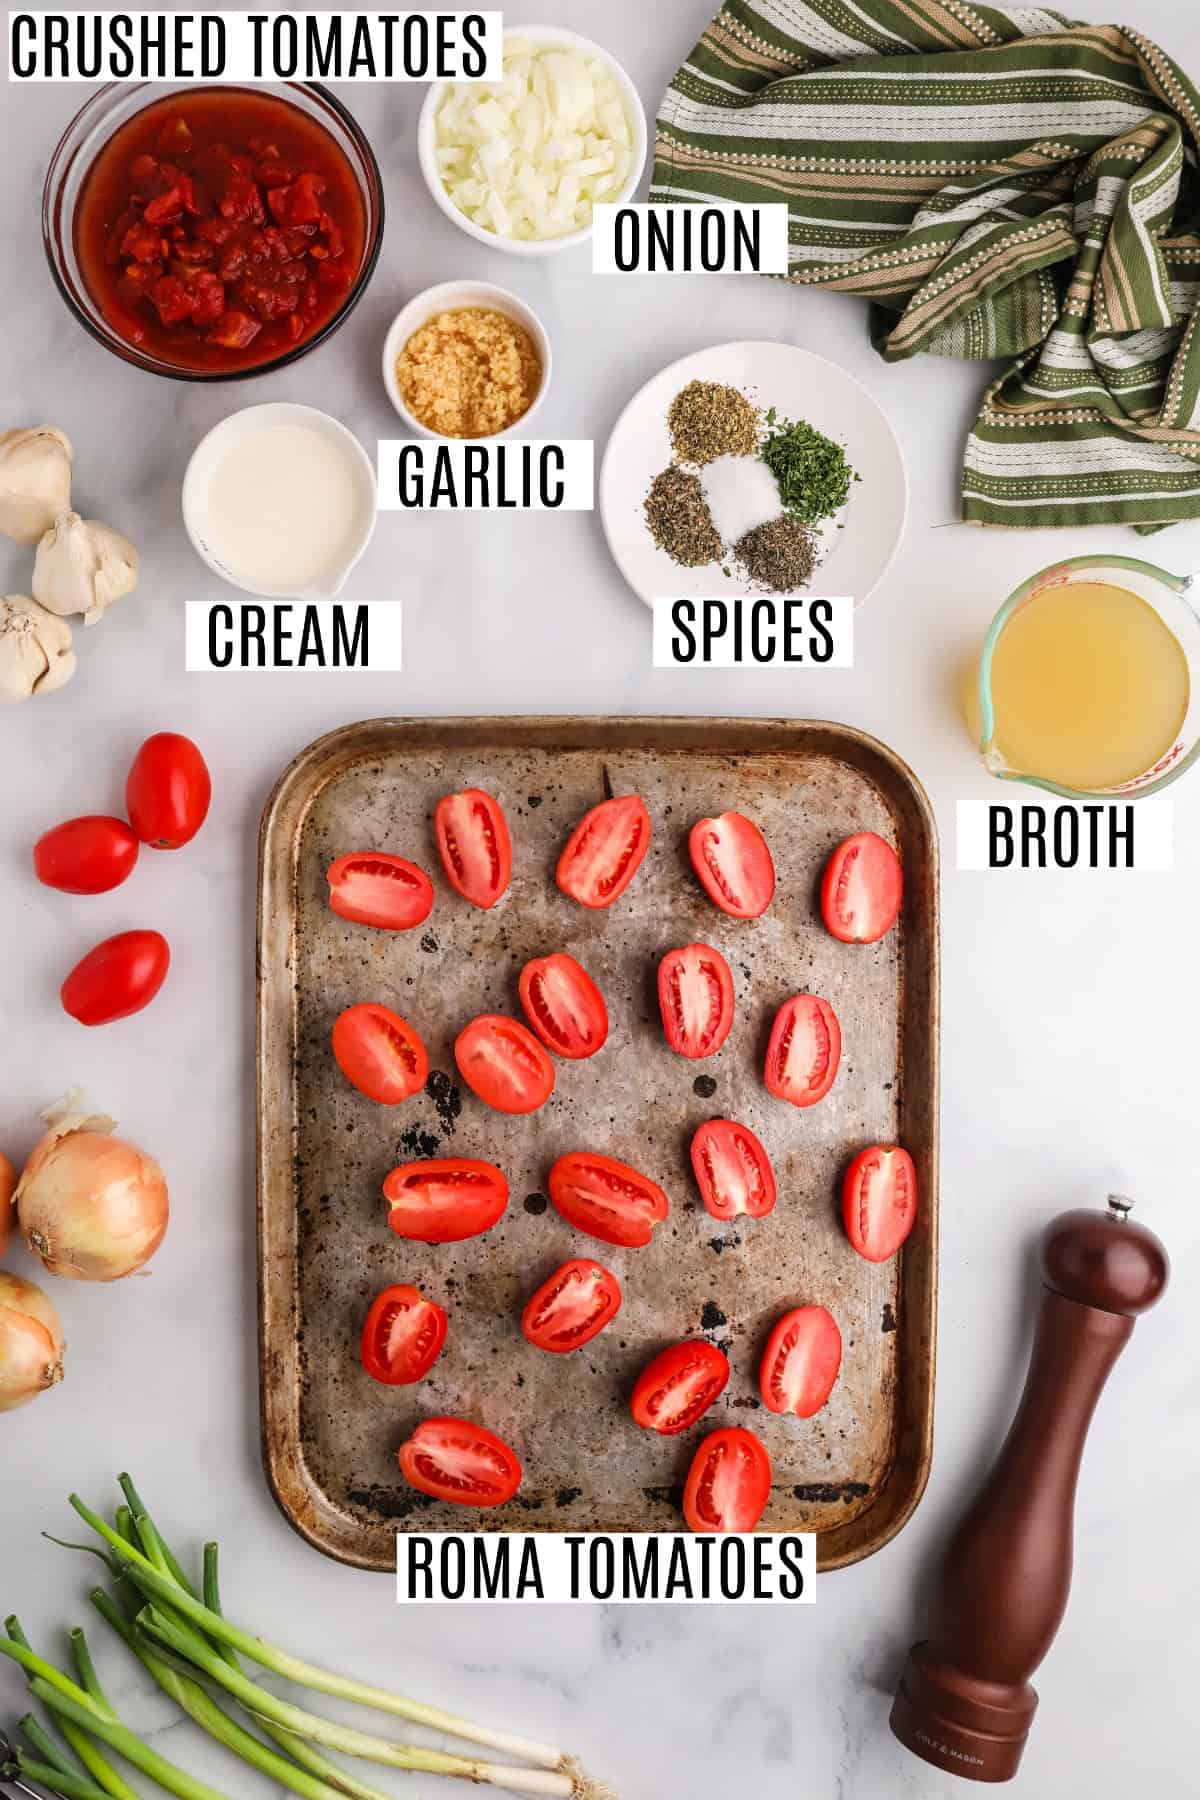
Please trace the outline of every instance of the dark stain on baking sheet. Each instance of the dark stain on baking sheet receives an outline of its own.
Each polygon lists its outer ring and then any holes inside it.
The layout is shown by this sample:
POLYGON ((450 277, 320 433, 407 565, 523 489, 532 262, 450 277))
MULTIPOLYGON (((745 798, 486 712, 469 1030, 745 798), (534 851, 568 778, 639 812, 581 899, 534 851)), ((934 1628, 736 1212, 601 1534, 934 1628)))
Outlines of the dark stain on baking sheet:
MULTIPOLYGON (((323 1549, 373 1567, 394 1566, 393 1529, 678 1530, 681 1488, 702 1429, 669 1440, 633 1427, 627 1401, 638 1372, 665 1345, 706 1331, 728 1350, 733 1376, 703 1427, 748 1423, 769 1447, 775 1479, 763 1529, 837 1531, 875 1505, 896 1466, 919 1492, 931 1364, 932 1264, 917 1242, 889 1264, 870 1265, 851 1251, 840 1224, 839 1179, 855 1151, 872 1141, 911 1143, 924 1173, 934 1142, 927 1096, 907 1094, 901 1039, 923 1027, 906 1009, 908 927, 875 946, 843 946, 825 933, 813 905, 814 880, 833 845, 855 830, 874 829, 904 850, 914 905, 936 901, 917 859, 925 819, 901 777, 869 747, 844 760, 837 727, 771 727, 779 742, 761 754, 705 748, 698 732, 731 733, 729 722, 628 721, 622 743, 607 722, 564 721, 561 740, 526 722, 381 722, 339 734, 370 753, 332 753, 294 808, 284 849, 295 911, 279 906, 278 941, 264 947, 263 1129, 294 1140, 263 1172, 267 1441, 274 1485, 290 1517, 323 1549), (557 949, 578 957, 608 998, 610 1042, 590 1061, 556 1063, 557 1089, 539 1114, 519 1119, 491 1112, 456 1079, 452 1043, 477 1012, 519 1013, 516 982, 525 960, 557 949), (381 1182, 395 1162, 429 1154, 486 1157, 505 1170, 512 1194, 505 1217, 485 1237, 437 1247, 403 1241, 388 1231, 381 1182), (480 1419, 513 1444, 526 1470, 518 1501, 480 1514, 424 1499, 399 1478, 395 1451, 423 1415, 480 1419), (545 1200, 547 1172, 557 1156, 590 1147, 639 1165, 669 1193, 672 1213, 646 1249, 610 1247, 573 1232, 545 1200), (578 816, 602 797, 605 767, 615 793, 642 792, 656 829, 640 875, 610 910, 592 913, 565 898, 552 882, 556 857, 578 816), (720 947, 733 970, 739 1015, 726 1046, 701 1070, 667 1049, 654 999, 654 969, 666 948, 699 940, 720 947), (830 1404, 812 1421, 769 1415, 758 1403, 758 1362, 768 1328, 785 1309, 820 1300, 840 1320, 847 1351, 830 1404), (422 1033, 432 1068, 425 1090, 397 1108, 377 1107, 342 1080, 328 1051, 330 1028, 344 1006, 373 999, 394 1007, 422 1033), (440 874, 429 821, 439 795, 471 785, 496 793, 513 821, 514 881, 487 913, 456 898, 440 874), (847 1057, 829 1099, 807 1112, 773 1100, 761 1082, 761 1050, 777 1005, 802 989, 824 994, 840 1015, 847 1057), (699 815, 740 809, 766 831, 780 878, 772 909, 755 923, 716 912, 688 870, 685 833, 699 815), (438 898, 426 928, 410 934, 374 932, 331 914, 324 871, 337 851, 365 844, 412 857, 432 873, 438 898), (687 1148, 696 1126, 717 1113, 749 1124, 771 1154, 780 1192, 774 1214, 719 1232, 697 1199, 687 1148), (576 1355, 552 1357, 529 1346, 519 1328, 524 1301, 560 1261, 593 1254, 618 1276, 625 1298, 619 1322, 576 1355), (357 1346, 366 1304, 388 1282, 413 1283, 448 1310, 447 1348, 417 1388, 381 1388, 362 1373, 357 1346), (783 731, 810 734, 809 747, 787 749, 783 731), (285 1029, 295 1063, 270 1041, 285 1029), (907 1266, 916 1298, 899 1306, 907 1266)), ((884 1540, 866 1517, 836 1554, 847 1561, 884 1540)), ((908 1502, 904 1488, 880 1510, 881 1530, 908 1502)))

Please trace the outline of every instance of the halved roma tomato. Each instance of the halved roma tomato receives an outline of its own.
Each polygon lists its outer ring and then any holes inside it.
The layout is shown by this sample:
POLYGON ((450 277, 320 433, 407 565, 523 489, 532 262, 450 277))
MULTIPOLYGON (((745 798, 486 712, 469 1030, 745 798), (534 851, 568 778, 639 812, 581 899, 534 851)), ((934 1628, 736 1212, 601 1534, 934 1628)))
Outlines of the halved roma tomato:
POLYGON ((902 900, 903 884, 901 865, 895 852, 877 833, 865 832, 852 835, 834 850, 827 864, 822 881, 821 906, 825 924, 833 936, 846 943, 873 943, 891 931, 898 917, 902 900))
POLYGON ((778 1320, 769 1337, 760 1368, 759 1383, 763 1404, 775 1414, 791 1413, 802 1418, 812 1417, 827 1401, 838 1376, 842 1354, 842 1337, 836 1321, 824 1306, 812 1305, 791 1310, 778 1320))
POLYGON ((743 1427, 721 1428, 709 1434, 697 1449, 686 1481, 683 1508, 688 1527, 696 1533, 733 1533, 755 1530, 770 1497, 771 1469, 769 1454, 755 1435, 743 1427))
POLYGON ((527 1340, 537 1348, 554 1353, 568 1353, 585 1345, 607 1326, 621 1308, 622 1294, 617 1278, 596 1261, 578 1258, 565 1261, 532 1296, 522 1314, 522 1330, 527 1340))
POLYGON ((511 876, 512 862, 511 840, 505 816, 498 802, 484 790, 472 788, 441 798, 436 805, 434 822, 437 847, 448 882, 459 895, 484 911, 494 906, 506 890, 511 876))
POLYGON ((367 1097, 383 1105, 395 1105, 422 1089, 428 1076, 428 1058, 422 1041, 414 1028, 390 1009, 378 1003, 359 1003, 345 1010, 335 1022, 332 1034, 333 1053, 341 1073, 367 1097))
POLYGON ((164 732, 153 735, 142 744, 130 768, 126 786, 126 805, 131 825, 139 840, 154 848, 175 849, 183 846, 195 836, 207 817, 211 799, 211 776, 201 752, 193 741, 177 733, 164 732))
POLYGON ((447 1316, 443 1309, 410 1285, 392 1285, 381 1292, 372 1304, 363 1331, 360 1356, 365 1370, 375 1381, 392 1386, 409 1385, 422 1380, 442 1352, 447 1332, 447 1316))
POLYGON ((703 1203, 712 1216, 725 1222, 739 1216, 762 1217, 773 1211, 778 1193, 769 1158, 760 1140, 748 1127, 723 1118, 704 1122, 694 1134, 691 1145, 691 1160, 703 1203))
POLYGON ((457 1066, 466 1084, 488 1105, 507 1114, 528 1114, 543 1106, 556 1085, 553 1065, 544 1048, 523 1024, 506 1016, 485 1014, 471 1021, 458 1036, 454 1049, 457 1066))
POLYGON ((434 890, 428 876, 415 863, 386 853, 358 852, 339 856, 327 871, 331 909, 342 918, 386 930, 408 930, 422 923, 434 905, 434 890))
POLYGON ((776 1016, 767 1049, 764 1072, 765 1085, 773 1095, 803 1109, 816 1103, 830 1091, 837 1073, 841 1050, 841 1033, 838 1018, 828 1002, 811 994, 800 994, 783 1003, 776 1016))
POLYGON ((777 884, 773 861, 764 836, 753 822, 737 812, 699 820, 690 833, 689 848, 694 870, 712 901, 726 914, 741 919, 757 918, 767 910, 777 884))
POLYGON ((520 1001, 530 1025, 547 1047, 563 1058, 577 1060, 593 1056, 605 1043, 608 1032, 608 1013, 602 994, 583 967, 567 953, 555 953, 547 957, 531 959, 522 970, 519 982, 520 1001))
POLYGON ((861 1151, 849 1166, 843 1184, 843 1221, 852 1246, 867 1260, 878 1264, 891 1258, 906 1240, 916 1219, 918 1201, 916 1172, 910 1153, 897 1146, 874 1145, 861 1151))
POLYGON ((445 1416, 423 1419, 399 1451, 400 1470, 409 1484, 432 1498, 483 1508, 499 1506, 512 1498, 521 1484, 522 1470, 518 1457, 504 1441, 486 1427, 465 1420, 445 1416))
POLYGON ((602 909, 612 904, 632 881, 649 847, 652 824, 640 795, 613 797, 590 809, 574 829, 560 857, 556 874, 557 884, 563 892, 591 909, 602 909))
POLYGON ((385 1179, 382 1192, 389 1208, 388 1226, 400 1237, 427 1243, 445 1243, 474 1237, 494 1227, 506 1209, 509 1191, 505 1175, 495 1166, 484 1161, 460 1158, 445 1158, 411 1162, 394 1168, 385 1179))
POLYGON ((660 963, 658 974, 658 994, 664 1030, 671 1049, 688 1059, 702 1059, 720 1050, 733 1024, 735 1002, 732 976, 723 955, 709 945, 693 944, 666 952, 660 963))
POLYGON ((65 1011, 85 1026, 98 1026, 139 1012, 155 998, 165 980, 171 962, 168 941, 155 930, 130 930, 106 939, 94 947, 65 978, 59 994, 65 1011))
POLYGON ((586 1152, 570 1152, 559 1159, 551 1169, 548 1180, 549 1199, 563 1218, 577 1229, 606 1242, 627 1247, 643 1247, 651 1242, 655 1225, 668 1216, 669 1203, 666 1195, 658 1185, 635 1169, 605 1155, 586 1152))
POLYGON ((720 1349, 703 1339, 675 1344, 654 1357, 638 1377, 629 1403, 635 1424, 665 1436, 677 1435, 690 1427, 711 1407, 727 1385, 730 1373, 728 1359, 720 1349))
POLYGON ((71 894, 95 894, 112 890, 126 880, 135 865, 139 851, 139 840, 126 821, 111 816, 87 815, 69 820, 45 832, 37 841, 33 854, 34 871, 40 883, 71 894))

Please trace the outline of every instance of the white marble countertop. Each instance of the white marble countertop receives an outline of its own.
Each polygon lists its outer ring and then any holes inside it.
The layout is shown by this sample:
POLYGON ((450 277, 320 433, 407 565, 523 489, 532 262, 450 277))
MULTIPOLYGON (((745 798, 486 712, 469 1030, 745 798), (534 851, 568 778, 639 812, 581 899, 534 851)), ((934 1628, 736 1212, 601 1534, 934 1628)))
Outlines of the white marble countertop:
MULTIPOLYGON (((417 88, 345 89, 384 165, 389 221, 379 272, 350 326, 308 361, 237 389, 191 388, 129 373, 69 320, 49 282, 37 234, 45 158, 84 92, 59 86, 6 90, 0 128, 1 425, 55 421, 76 441, 79 501, 139 539, 142 585, 88 641, 72 688, 0 719, 0 898, 7 951, 0 963, 0 1140, 19 1155, 33 1142, 36 1110, 77 1082, 167 1163, 173 1227, 149 1277, 113 1289, 57 1286, 71 1338, 65 1387, 0 1425, 0 1614, 14 1607, 37 1638, 80 1618, 90 1570, 37 1538, 70 1526, 69 1489, 103 1499, 126 1466, 188 1549, 207 1534, 224 1539, 230 1609, 306 1653, 574 1747, 629 1800, 943 1797, 959 1785, 908 1756, 887 1733, 888 1703, 940 1543, 998 1443, 1023 1372, 1031 1307, 1030 1246, 1050 1213, 1126 1190, 1175 1254, 1174 1288, 1138 1329, 1096 1417, 1079 1500, 1075 1596, 1037 1683, 1043 1698, 1018 1790, 1059 1800, 1116 1800, 1137 1788, 1175 1795, 1196 1663, 1197 1538, 1189 1522, 1200 1465, 1194 1398, 1197 1224, 1194 1142, 1200 844, 1200 777, 1175 789, 1176 867, 1172 874, 957 875, 952 868, 954 800, 989 792, 956 713, 952 675, 1016 580, 1062 552, 1134 549, 1126 532, 983 534, 954 523, 959 450, 986 372, 938 360, 887 367, 873 355, 854 301, 736 278, 593 280, 587 251, 525 264, 470 244, 430 203, 414 163, 417 88), (253 1058, 255 843, 260 809, 279 770, 313 737, 344 722, 385 713, 555 712, 818 715, 859 725, 896 746, 929 788, 946 845, 942 1241, 936 1453, 927 1497, 901 1537, 871 1561, 823 1581, 815 1608, 395 1610, 388 1581, 338 1568, 301 1544, 274 1509, 259 1469, 254 1324, 253 1058), (378 380, 380 341, 402 300, 430 282, 463 274, 496 279, 525 293, 549 324, 557 357, 544 434, 605 438, 627 397, 666 360, 731 337, 773 337, 820 349, 866 380, 895 425, 909 465, 913 507, 902 555, 860 619, 853 672, 653 672, 647 615, 612 568, 596 518, 384 516, 350 593, 404 599, 404 675, 184 675, 182 603, 214 592, 179 523, 179 479, 200 433, 235 405, 290 398, 331 409, 370 443, 396 425, 378 380), (37 887, 27 850, 48 824, 81 811, 119 810, 128 756, 159 728, 190 732, 209 755, 217 799, 203 837, 180 859, 145 854, 134 885, 85 903, 37 887), (85 1034, 56 1005, 60 977, 91 942, 138 921, 165 927, 176 955, 168 993, 132 1022, 85 1034)), ((600 37, 628 66, 650 108, 709 11, 709 0, 555 0, 542 14, 600 37)), ((1175 0, 1140 0, 1136 24, 1200 72, 1200 24, 1175 0)), ((169 1714, 126 1670, 119 1654, 104 1665, 139 1725, 164 1726, 169 1714)), ((1200 524, 1165 533, 1151 552, 1175 569, 1200 568, 1200 524)), ((266 1791, 191 1743, 185 1760, 245 1796, 266 1791)), ((0 543, 0 589, 26 587, 26 553, 0 543)), ((0 1670, 0 1717, 20 1710, 20 1684, 0 1670)), ((395 1791, 432 1800, 433 1781, 398 1778, 395 1791)))

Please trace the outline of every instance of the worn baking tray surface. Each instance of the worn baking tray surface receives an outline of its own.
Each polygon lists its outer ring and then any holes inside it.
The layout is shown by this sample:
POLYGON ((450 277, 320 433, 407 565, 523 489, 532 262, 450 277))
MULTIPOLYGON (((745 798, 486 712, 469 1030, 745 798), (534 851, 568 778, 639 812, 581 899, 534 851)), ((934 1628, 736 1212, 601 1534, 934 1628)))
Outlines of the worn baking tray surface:
POLYGON ((309 748, 283 777, 264 817, 260 899, 260 1254, 264 1448, 272 1489, 297 1529, 329 1554, 370 1568, 394 1566, 394 1529, 676 1530, 687 1464, 705 1429, 738 1422, 760 1430, 775 1470, 764 1530, 816 1530, 824 1568, 858 1559, 892 1536, 916 1505, 927 1474, 932 1416, 937 1196, 937 849, 928 803, 908 769, 874 740, 837 726, 772 720, 381 720, 341 730, 309 748), (613 1027, 606 1048, 591 1061, 559 1064, 552 1100, 530 1119, 490 1111, 458 1082, 451 1049, 458 1029, 478 1011, 517 1012, 516 976, 531 955, 570 950, 606 993, 613 1027), (506 1218, 484 1238, 425 1247, 390 1234, 380 1184, 397 1161, 444 1154, 486 1157, 505 1169, 513 1192, 506 1218), (526 1468, 520 1496, 485 1514, 428 1501, 402 1482, 394 1453, 420 1416, 440 1412, 480 1418, 515 1446, 526 1468), (667 1189, 673 1210, 648 1249, 611 1248, 575 1234, 544 1200, 549 1166, 571 1148, 597 1148, 640 1167, 667 1189), (655 824, 651 850, 636 880, 611 909, 591 914, 556 891, 554 864, 572 825, 606 790, 641 792, 655 824), (828 851, 852 831, 870 828, 897 845, 907 873, 901 925, 878 946, 845 947, 823 931, 815 899, 828 851), (831 1307, 845 1337, 843 1372, 829 1404, 814 1421, 770 1417, 757 1400, 756 1369, 770 1324, 784 1309, 815 1300, 831 1307), (839 1182, 849 1157, 870 1141, 901 1141, 915 1154, 922 1198, 918 1226, 898 1260, 872 1267, 850 1250, 840 1224, 839 1182), (507 811, 516 848, 513 884, 488 914, 454 897, 438 871, 429 822, 438 796, 474 784, 495 792, 507 811), (397 1109, 381 1109, 348 1087, 329 1054, 331 1024, 346 1005, 383 1000, 417 1026, 430 1051, 430 1089, 397 1109), (655 995, 656 964, 666 948, 701 939, 717 945, 733 969, 739 1011, 731 1037, 715 1058, 689 1063, 665 1047, 655 995), (689 869, 686 831, 698 816, 742 809, 766 831, 780 875, 774 904, 759 922, 732 921, 712 908, 689 869), (702 1425, 674 1440, 637 1430, 626 1414, 632 1379, 658 1348, 701 1333, 728 1351, 733 1379, 702 1425), (771 1098, 760 1081, 763 1052, 776 1006, 805 988, 829 998, 843 1024, 843 1065, 830 1097, 803 1113, 771 1098), (425 926, 400 935, 341 922, 328 908, 325 869, 341 853, 371 847, 412 856, 435 874, 438 900, 425 926), (770 1218, 722 1226, 698 1202, 687 1155, 694 1127, 714 1115, 746 1121, 764 1140, 778 1177, 780 1201, 770 1218), (625 1296, 619 1319, 581 1352, 556 1358, 527 1346, 518 1325, 525 1298, 566 1256, 594 1253, 619 1276, 625 1296), (356 1340, 373 1294, 389 1281, 413 1282, 447 1308, 447 1350, 420 1387, 390 1391, 360 1370, 356 1340))

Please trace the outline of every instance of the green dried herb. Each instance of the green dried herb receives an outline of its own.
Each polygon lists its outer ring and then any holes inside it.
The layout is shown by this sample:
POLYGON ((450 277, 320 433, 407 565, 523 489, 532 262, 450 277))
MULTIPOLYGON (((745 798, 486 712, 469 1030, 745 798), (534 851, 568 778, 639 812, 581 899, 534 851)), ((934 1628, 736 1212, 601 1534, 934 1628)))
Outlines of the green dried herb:
POLYGON ((758 454, 775 477, 784 509, 801 523, 811 525, 836 513, 846 502, 851 481, 859 478, 846 459, 843 448, 805 422, 779 418, 773 406, 766 415, 768 434, 758 454))
POLYGON ((676 563, 685 567, 698 567, 717 561, 723 555, 723 544, 712 518, 699 477, 673 465, 655 476, 644 502, 646 522, 655 542, 676 563))
POLYGON ((760 413, 739 390, 724 384, 694 380, 676 395, 667 413, 675 461, 695 466, 705 466, 723 456, 752 456, 759 444, 760 413))
POLYGON ((814 543, 811 533, 793 515, 783 515, 751 529, 736 543, 735 554, 755 584, 774 592, 792 593, 806 585, 811 577, 814 565, 814 543))

